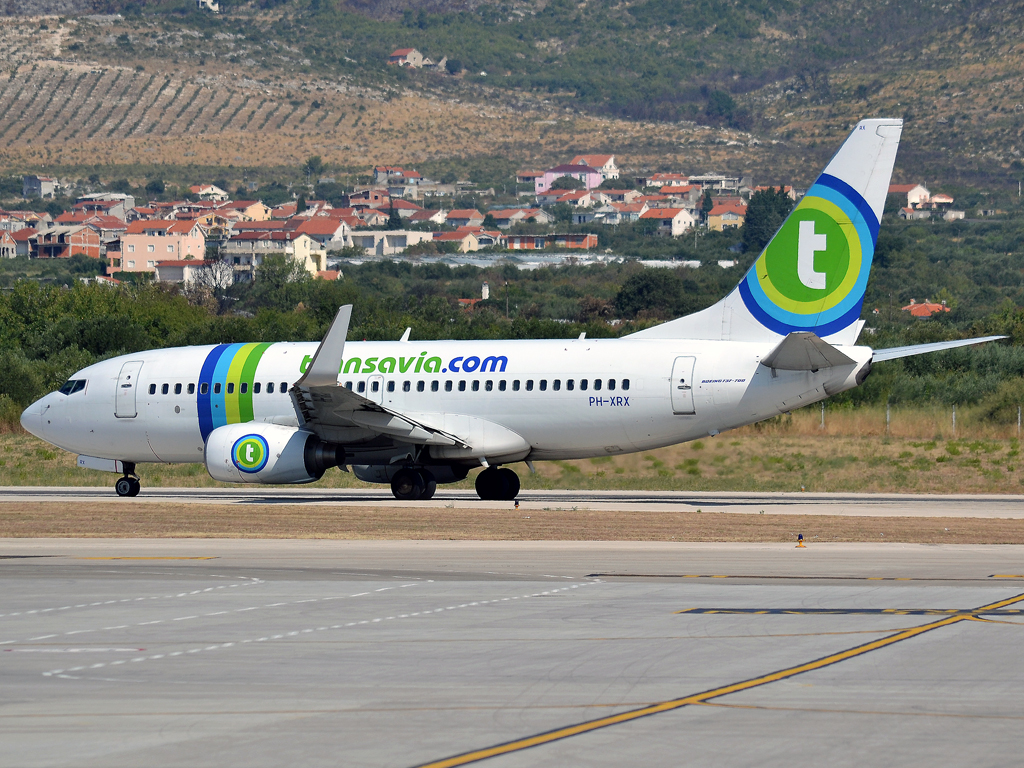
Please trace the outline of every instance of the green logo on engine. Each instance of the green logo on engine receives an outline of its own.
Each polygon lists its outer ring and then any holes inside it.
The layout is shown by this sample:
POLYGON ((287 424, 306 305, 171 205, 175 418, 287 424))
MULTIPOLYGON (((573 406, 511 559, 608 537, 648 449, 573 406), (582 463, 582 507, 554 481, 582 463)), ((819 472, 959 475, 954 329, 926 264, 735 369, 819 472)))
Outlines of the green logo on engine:
POLYGON ((242 437, 234 443, 232 450, 232 459, 236 468, 243 472, 254 473, 261 471, 266 465, 269 455, 269 448, 265 439, 259 435, 251 434, 242 437))

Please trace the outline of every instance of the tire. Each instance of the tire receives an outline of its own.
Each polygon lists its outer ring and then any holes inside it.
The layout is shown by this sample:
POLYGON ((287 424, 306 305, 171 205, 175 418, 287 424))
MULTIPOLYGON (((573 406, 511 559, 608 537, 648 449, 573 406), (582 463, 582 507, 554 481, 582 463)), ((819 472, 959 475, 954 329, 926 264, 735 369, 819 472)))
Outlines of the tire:
POLYGON ((519 493, 521 486, 520 480, 517 474, 512 470, 508 468, 502 468, 497 471, 502 480, 500 484, 502 493, 499 498, 502 500, 515 500, 519 493))
POLYGON ((482 500, 495 500, 498 498, 497 494, 500 490, 499 485, 499 478, 497 470, 493 468, 487 468, 478 475, 475 482, 475 488, 479 498, 482 500))
POLYGON ((396 499, 401 500, 417 500, 421 498, 424 491, 425 481, 418 471, 408 469, 403 469, 398 471, 392 480, 391 484, 392 492, 396 499))
POLYGON ((141 482, 136 478, 129 478, 131 485, 131 490, 128 495, 131 497, 135 497, 139 495, 141 488, 141 482))
POLYGON ((118 496, 123 497, 130 497, 138 493, 136 489, 134 494, 132 493, 134 486, 132 482, 133 478, 125 477, 121 477, 115 484, 115 490, 118 496))
POLYGON ((437 484, 435 480, 431 477, 426 477, 425 479, 423 491, 420 496, 420 500, 428 500, 432 498, 436 492, 437 484))

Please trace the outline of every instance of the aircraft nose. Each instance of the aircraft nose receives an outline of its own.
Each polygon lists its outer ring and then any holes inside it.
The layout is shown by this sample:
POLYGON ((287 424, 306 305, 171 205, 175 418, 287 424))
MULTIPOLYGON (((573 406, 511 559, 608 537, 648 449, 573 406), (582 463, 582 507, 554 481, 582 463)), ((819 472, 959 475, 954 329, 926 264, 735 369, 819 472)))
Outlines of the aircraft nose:
POLYGON ((44 406, 41 399, 33 403, 24 410, 20 419, 20 423, 25 430, 37 437, 43 437, 43 421, 42 414, 44 406))

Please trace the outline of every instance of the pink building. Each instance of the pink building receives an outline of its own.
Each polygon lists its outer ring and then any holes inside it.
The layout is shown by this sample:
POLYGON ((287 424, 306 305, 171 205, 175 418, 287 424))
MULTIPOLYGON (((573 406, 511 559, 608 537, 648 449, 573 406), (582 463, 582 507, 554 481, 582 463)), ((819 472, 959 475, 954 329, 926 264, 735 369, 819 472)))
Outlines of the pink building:
POLYGON ((111 258, 111 265, 107 270, 112 274, 118 271, 155 273, 157 266, 160 262, 204 259, 206 248, 205 236, 197 221, 155 220, 139 220, 129 224, 123 236, 120 258, 111 258))
POLYGON ((603 174, 592 167, 581 165, 559 165, 545 172, 543 176, 535 180, 535 192, 539 194, 547 192, 556 180, 563 177, 570 177, 583 183, 586 190, 592 189, 600 185, 604 180, 603 174))

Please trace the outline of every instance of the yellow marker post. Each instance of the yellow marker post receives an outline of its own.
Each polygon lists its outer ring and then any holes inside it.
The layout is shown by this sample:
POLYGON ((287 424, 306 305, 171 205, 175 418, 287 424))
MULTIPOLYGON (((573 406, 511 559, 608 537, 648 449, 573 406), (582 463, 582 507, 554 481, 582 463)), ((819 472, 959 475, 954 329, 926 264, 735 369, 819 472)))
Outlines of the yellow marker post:
POLYGON ((806 547, 804 543, 803 536, 802 534, 798 534, 798 542, 796 546, 796 548, 806 548, 806 547))

